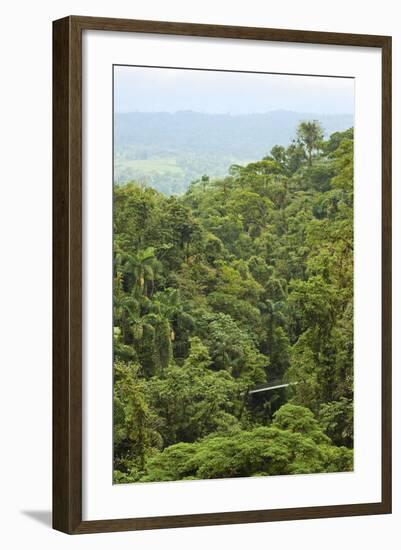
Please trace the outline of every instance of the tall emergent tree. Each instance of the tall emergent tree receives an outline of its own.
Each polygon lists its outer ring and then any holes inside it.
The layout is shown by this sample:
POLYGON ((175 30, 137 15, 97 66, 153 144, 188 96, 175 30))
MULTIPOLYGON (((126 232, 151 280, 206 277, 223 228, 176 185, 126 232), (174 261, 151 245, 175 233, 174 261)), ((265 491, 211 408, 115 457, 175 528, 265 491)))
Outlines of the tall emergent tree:
POLYGON ((324 135, 322 127, 318 121, 314 120, 315 121, 305 121, 300 123, 297 129, 297 137, 300 142, 305 148, 307 154, 308 160, 309 165, 312 165, 312 156, 314 152, 318 151, 322 143, 324 135))

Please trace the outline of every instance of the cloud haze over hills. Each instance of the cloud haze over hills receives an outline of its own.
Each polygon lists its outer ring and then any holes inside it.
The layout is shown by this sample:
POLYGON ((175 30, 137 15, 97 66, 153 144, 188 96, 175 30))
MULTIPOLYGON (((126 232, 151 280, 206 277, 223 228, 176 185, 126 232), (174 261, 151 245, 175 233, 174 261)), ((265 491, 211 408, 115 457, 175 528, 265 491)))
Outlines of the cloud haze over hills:
POLYGON ((225 114, 210 114, 188 111, 172 112, 146 112, 116 113, 114 119, 114 152, 115 156, 114 177, 116 182, 121 183, 135 179, 146 183, 167 194, 184 192, 191 182, 205 174, 213 177, 226 175, 230 165, 236 163, 247 163, 259 159, 268 153, 275 144, 288 145, 295 136, 297 126, 301 120, 320 120, 327 136, 336 131, 341 131, 353 126, 353 114, 335 114, 301 113, 281 110, 258 114, 229 115, 225 114))
POLYGON ((114 107, 116 112, 146 111, 151 112, 174 112, 184 110, 189 110, 206 113, 235 114, 266 113, 270 111, 281 110, 327 114, 354 113, 354 78, 346 78, 219 71, 144 67, 116 66, 114 70, 114 107))
POLYGON ((213 177, 224 176, 232 163, 244 164, 262 158, 275 144, 288 145, 295 136, 299 121, 318 119, 322 124, 327 136, 335 131, 341 131, 353 126, 354 98, 354 79, 310 76, 147 67, 114 66, 114 180, 119 183, 135 179, 146 183, 167 194, 184 192, 190 183, 204 174, 213 177))

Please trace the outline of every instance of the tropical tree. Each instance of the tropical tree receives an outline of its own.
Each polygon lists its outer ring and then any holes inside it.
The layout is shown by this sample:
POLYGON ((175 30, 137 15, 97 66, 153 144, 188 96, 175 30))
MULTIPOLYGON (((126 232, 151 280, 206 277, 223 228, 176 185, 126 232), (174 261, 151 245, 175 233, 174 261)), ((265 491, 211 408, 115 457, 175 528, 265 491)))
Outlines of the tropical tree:
POLYGON ((161 421, 146 401, 144 392, 145 388, 144 380, 140 376, 140 365, 136 363, 127 363, 117 360, 114 364, 114 427, 115 469, 127 472, 135 476, 144 471, 147 458, 157 449, 162 446, 162 439, 159 432, 162 425, 161 421))
POLYGON ((160 418, 164 419, 163 439, 167 445, 182 441, 191 442, 212 432, 219 432, 233 429, 238 423, 234 414, 240 403, 240 392, 232 376, 226 371, 213 372, 210 368, 212 362, 207 348, 198 337, 193 337, 190 342, 190 354, 181 367, 170 365, 163 373, 163 377, 153 377, 147 384, 148 397, 160 418))
POLYGON ((297 129, 297 137, 299 141, 304 147, 306 151, 309 165, 312 165, 312 157, 314 152, 318 150, 321 146, 324 134, 321 126, 318 121, 314 120, 315 121, 304 121, 300 123, 297 129))
POLYGON ((349 471, 353 468, 352 451, 343 447, 335 447, 319 427, 311 412, 301 407, 296 408, 283 406, 277 414, 271 427, 258 427, 248 431, 243 431, 221 436, 208 437, 198 442, 190 444, 182 443, 168 447, 161 453, 154 456, 148 463, 148 471, 141 481, 156 481, 180 479, 198 479, 316 473, 328 471, 349 471), (296 422, 292 419, 297 415, 296 422))

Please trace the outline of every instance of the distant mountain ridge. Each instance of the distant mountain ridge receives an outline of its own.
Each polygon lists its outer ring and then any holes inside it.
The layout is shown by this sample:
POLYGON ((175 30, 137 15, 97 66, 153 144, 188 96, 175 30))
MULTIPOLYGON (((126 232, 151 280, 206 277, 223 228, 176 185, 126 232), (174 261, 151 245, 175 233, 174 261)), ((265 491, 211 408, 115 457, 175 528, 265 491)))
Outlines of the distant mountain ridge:
POLYGON ((295 137, 297 124, 303 120, 319 120, 323 127, 327 136, 336 131, 342 131, 353 126, 353 115, 347 114, 324 115, 313 113, 300 113, 289 111, 274 111, 263 113, 233 115, 229 114, 211 114, 188 111, 181 111, 174 113, 163 112, 157 113, 143 112, 115 113, 114 124, 115 181, 121 183, 134 179, 146 182, 167 194, 183 192, 191 182, 204 174, 217 177, 226 174, 230 164, 248 162, 259 159, 267 154, 274 145, 288 145, 295 137))

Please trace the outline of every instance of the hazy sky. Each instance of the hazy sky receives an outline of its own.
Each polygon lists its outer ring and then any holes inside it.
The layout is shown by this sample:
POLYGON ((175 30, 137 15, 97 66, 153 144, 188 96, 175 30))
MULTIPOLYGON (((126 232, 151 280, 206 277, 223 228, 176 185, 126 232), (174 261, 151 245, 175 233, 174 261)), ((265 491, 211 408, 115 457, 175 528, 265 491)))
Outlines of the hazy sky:
POLYGON ((208 113, 227 113, 234 114, 266 112, 276 110, 287 110, 305 113, 334 114, 354 114, 354 79, 340 78, 266 74, 257 74, 175 69, 116 66, 114 70, 114 90, 115 112, 145 111, 152 112, 189 110, 208 113))

